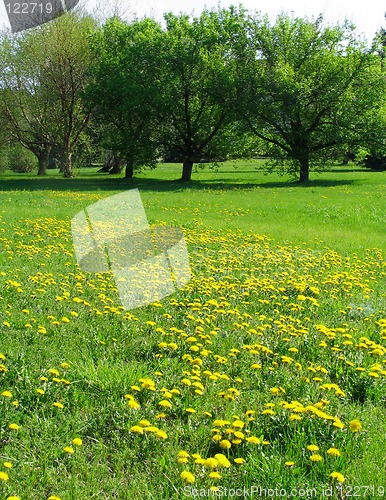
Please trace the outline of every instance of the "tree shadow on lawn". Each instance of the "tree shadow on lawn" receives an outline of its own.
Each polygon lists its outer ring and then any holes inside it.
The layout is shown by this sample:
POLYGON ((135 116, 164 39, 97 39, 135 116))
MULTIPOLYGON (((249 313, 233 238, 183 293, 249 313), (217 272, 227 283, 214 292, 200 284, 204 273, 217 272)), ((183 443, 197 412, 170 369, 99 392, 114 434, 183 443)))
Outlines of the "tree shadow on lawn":
POLYGON ((320 179, 312 180, 307 183, 300 183, 296 181, 252 182, 237 182, 232 183, 230 179, 196 180, 185 182, 178 180, 169 180, 149 178, 135 178, 131 179, 104 176, 98 179, 96 176, 67 179, 59 177, 41 177, 37 176, 17 179, 4 177, 0 179, 0 192, 15 191, 29 191, 42 190, 84 192, 113 191, 123 191, 137 188, 142 191, 175 192, 179 192, 193 190, 212 191, 235 190, 251 190, 261 188, 287 188, 303 189, 319 187, 330 187, 348 185, 353 185, 357 181, 350 179, 345 180, 341 179, 334 180, 330 179, 324 180, 320 179))

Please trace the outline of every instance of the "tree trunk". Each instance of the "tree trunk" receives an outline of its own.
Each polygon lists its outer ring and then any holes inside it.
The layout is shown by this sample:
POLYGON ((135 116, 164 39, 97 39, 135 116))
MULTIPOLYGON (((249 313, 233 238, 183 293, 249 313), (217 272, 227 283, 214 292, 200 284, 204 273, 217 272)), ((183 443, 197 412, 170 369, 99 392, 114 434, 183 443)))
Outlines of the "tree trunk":
POLYGON ((38 176, 46 175, 46 172, 48 164, 48 155, 44 154, 40 154, 38 157, 38 176))
POLYGON ((103 167, 98 170, 98 173, 103 173, 101 172, 108 173, 109 173, 112 167, 112 162, 113 156, 109 156, 105 161, 103 167))
POLYGON ((58 162, 58 166, 59 172, 63 174, 65 169, 65 164, 67 160, 66 152, 65 151, 63 147, 60 147, 58 153, 58 158, 57 156, 58 162))
POLYGON ((189 182, 191 180, 191 176, 193 165, 193 161, 189 160, 185 160, 183 164, 183 167, 181 180, 185 182, 189 182))
POLYGON ((134 172, 134 167, 133 162, 131 159, 127 159, 126 164, 125 174, 125 178, 133 178, 134 172))
MULTIPOLYGON (((118 155, 114 155, 114 156, 111 163, 112 163, 112 166, 109 172, 109 174, 120 174, 122 170, 124 162, 123 162, 122 158, 118 155)), ((127 178, 127 173, 126 176, 127 178)))
POLYGON ((300 159, 300 175, 299 182, 303 183, 309 181, 309 160, 308 156, 300 159))
POLYGON ((63 167, 63 175, 65 178, 69 178, 73 177, 72 172, 72 153, 69 151, 67 151, 65 161, 63 167))

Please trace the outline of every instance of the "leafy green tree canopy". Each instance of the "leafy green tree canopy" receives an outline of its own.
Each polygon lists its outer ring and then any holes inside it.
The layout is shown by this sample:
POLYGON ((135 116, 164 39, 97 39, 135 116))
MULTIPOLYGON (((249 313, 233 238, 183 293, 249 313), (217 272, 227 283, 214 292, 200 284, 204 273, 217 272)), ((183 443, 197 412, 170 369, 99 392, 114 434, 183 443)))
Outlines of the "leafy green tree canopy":
POLYGON ((347 23, 334 26, 324 26, 322 16, 315 20, 301 19, 282 13, 272 26, 267 18, 256 15, 250 17, 249 26, 250 36, 238 55, 242 63, 239 68, 238 81, 239 110, 248 127, 258 137, 270 144, 274 153, 300 181, 308 181, 310 165, 325 157, 329 150, 340 145, 359 140, 366 124, 365 118, 380 97, 384 84, 379 61, 374 55, 374 47, 370 49, 355 35, 354 27, 347 23))
POLYGON ((162 104, 160 113, 163 118, 167 135, 166 145, 169 151, 175 158, 183 163, 182 181, 190 181, 193 163, 219 159, 227 156, 234 144, 229 139, 233 118, 231 102, 234 91, 235 65, 230 48, 242 31, 245 15, 245 10, 232 8, 216 11, 204 11, 200 17, 192 18, 186 15, 165 14, 166 28, 160 53, 160 61, 162 104))
POLYGON ((103 146, 124 157, 126 161, 126 177, 132 177, 134 169, 145 165, 154 167, 159 154, 159 121, 156 112, 160 98, 158 78, 158 67, 156 59, 157 43, 161 33, 161 28, 157 22, 151 19, 137 20, 129 24, 112 17, 92 38, 92 48, 95 55, 90 82, 84 94, 85 101, 91 103, 94 108, 95 117, 101 121, 101 138, 103 146))
POLYGON ((28 30, 16 35, 4 33, 0 45, 0 78, 1 82, 0 107, 7 120, 7 125, 12 136, 36 155, 39 161, 39 173, 44 175, 51 147, 57 146, 61 149, 64 175, 70 177, 72 173, 72 153, 90 118, 91 110, 84 107, 80 99, 80 94, 86 84, 91 55, 88 42, 89 34, 96 28, 92 17, 74 13, 70 13, 32 30, 28 30))

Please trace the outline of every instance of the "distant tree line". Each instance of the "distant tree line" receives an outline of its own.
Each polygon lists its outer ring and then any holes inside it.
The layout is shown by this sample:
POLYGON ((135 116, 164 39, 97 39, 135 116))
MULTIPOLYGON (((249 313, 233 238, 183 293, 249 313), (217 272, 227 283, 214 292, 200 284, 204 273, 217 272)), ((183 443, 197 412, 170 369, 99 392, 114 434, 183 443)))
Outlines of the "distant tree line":
POLYGON ((92 16, 72 12, 40 27, 14 35, 4 31, 0 38, 0 170, 9 167, 24 171, 37 167, 38 175, 44 175, 49 167, 60 168, 64 176, 72 177, 74 166, 90 164, 97 160, 103 164, 102 170, 117 174, 124 169, 126 177, 132 177, 137 169, 156 166, 159 161, 181 162, 182 166, 181 180, 190 181, 194 164, 263 155, 270 156, 272 167, 290 173, 303 182, 308 181, 310 169, 321 167, 332 158, 354 157, 378 167, 386 163, 386 145, 385 30, 381 29, 370 47, 358 36, 350 23, 324 25, 322 17, 312 20, 281 13, 273 24, 262 14, 232 7, 228 9, 206 10, 199 16, 165 14, 165 26, 150 18, 126 22, 114 16, 100 26, 92 16))

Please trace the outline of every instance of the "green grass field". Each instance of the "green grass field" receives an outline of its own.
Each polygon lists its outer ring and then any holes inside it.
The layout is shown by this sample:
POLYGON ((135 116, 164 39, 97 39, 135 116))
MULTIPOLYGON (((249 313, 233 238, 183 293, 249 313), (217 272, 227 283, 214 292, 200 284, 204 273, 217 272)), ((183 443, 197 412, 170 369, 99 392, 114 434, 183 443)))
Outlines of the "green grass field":
POLYGON ((130 181, 102 174, 93 169, 81 170, 75 179, 66 180, 52 172, 46 177, 5 173, 0 178, 0 413, 1 417, 0 498, 29 500, 132 499, 161 499, 203 497, 284 496, 315 498, 379 498, 386 494, 386 306, 385 174, 332 166, 304 187, 283 177, 263 174, 263 162, 236 163, 195 171, 190 185, 172 181, 180 176, 180 165, 163 165, 130 181), (123 311, 112 275, 84 273, 76 264, 69 223, 74 215, 95 201, 132 188, 139 188, 150 224, 182 227, 188 245, 193 277, 185 288, 159 302, 135 310, 123 311))

